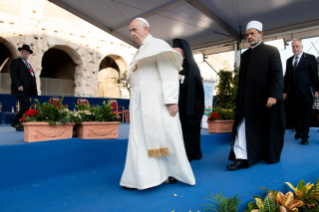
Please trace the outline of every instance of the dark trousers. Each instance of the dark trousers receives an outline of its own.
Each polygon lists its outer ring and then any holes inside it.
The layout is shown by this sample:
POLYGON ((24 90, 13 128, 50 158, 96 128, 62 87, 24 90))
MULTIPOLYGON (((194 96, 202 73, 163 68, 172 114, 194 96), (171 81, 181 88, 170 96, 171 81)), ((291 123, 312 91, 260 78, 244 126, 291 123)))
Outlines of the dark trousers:
POLYGON ((12 124, 14 124, 14 125, 19 123, 19 119, 21 119, 24 113, 29 109, 30 109, 31 105, 31 101, 30 96, 24 96, 22 97, 16 97, 19 102, 20 106, 20 110, 18 112, 15 116, 13 120, 12 119, 12 124))
POLYGON ((312 98, 311 96, 305 97, 306 96, 300 97, 294 95, 289 98, 289 103, 294 119, 294 126, 297 132, 302 134, 302 138, 309 138, 308 134, 311 123, 312 113, 312 98))
POLYGON ((189 161, 194 160, 192 159, 198 160, 202 158, 202 155, 200 145, 200 140, 201 136, 200 135, 201 130, 200 128, 200 124, 196 125, 192 125, 188 124, 182 122, 181 124, 182 128, 184 143, 187 156, 189 161))

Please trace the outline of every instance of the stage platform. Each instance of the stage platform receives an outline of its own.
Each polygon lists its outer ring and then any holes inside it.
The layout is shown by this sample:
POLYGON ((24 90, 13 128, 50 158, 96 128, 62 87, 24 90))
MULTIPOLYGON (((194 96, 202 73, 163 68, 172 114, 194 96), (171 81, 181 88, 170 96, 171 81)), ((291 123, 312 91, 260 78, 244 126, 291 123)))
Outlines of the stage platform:
POLYGON ((252 195, 260 195, 264 193, 256 188, 260 186, 285 192, 289 190, 285 183, 290 181, 294 185, 302 179, 313 182, 319 178, 319 133, 317 128, 312 128, 310 132, 309 146, 302 146, 299 141, 294 140, 294 133, 290 130, 286 130, 285 143, 281 163, 270 165, 261 162, 247 169, 236 171, 227 171, 226 166, 232 162, 227 160, 230 149, 230 134, 208 134, 207 130, 202 130, 202 142, 203 160, 191 162, 197 185, 192 186, 181 183, 171 184, 164 184, 150 189, 139 191, 131 191, 123 190, 119 185, 125 162, 129 124, 120 124, 120 139, 106 140, 83 140, 75 138, 71 139, 32 143, 23 143, 23 132, 17 132, 8 125, 0 126, 0 212, 7 212, 36 212, 40 211, 51 212, 69 212, 74 211, 103 212, 140 212, 144 211, 161 212, 196 212, 203 209, 202 205, 211 203, 202 199, 209 195, 207 191, 218 194, 223 190, 224 196, 229 197, 238 194, 243 200, 239 211, 244 211, 248 202, 253 200, 252 195))

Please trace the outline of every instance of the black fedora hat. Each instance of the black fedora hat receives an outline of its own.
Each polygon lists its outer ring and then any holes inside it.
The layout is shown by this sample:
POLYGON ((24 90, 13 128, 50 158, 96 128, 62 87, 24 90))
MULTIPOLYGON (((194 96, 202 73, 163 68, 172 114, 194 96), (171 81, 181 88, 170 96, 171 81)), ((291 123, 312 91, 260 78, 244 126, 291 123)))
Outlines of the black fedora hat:
POLYGON ((30 48, 30 46, 25 44, 20 48, 18 48, 19 51, 24 50, 28 51, 31 55, 33 52, 30 48))

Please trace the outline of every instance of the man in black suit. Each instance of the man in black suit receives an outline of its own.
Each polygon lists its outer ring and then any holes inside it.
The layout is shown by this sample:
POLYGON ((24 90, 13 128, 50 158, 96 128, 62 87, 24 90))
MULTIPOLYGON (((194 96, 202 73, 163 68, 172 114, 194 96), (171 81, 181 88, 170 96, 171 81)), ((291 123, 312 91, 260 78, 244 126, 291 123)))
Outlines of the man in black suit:
POLYGON ((31 106, 31 96, 37 96, 37 89, 36 80, 35 76, 34 71, 31 66, 27 61, 29 57, 33 52, 28 45, 23 45, 22 48, 17 48, 20 52, 20 57, 12 60, 10 67, 11 85, 11 95, 16 97, 19 102, 20 106, 20 110, 18 112, 15 116, 11 123, 11 126, 16 128, 17 132, 23 130, 23 128, 19 127, 19 120, 23 115, 31 106))
POLYGON ((311 122, 312 105, 313 97, 319 97, 319 85, 316 60, 314 56, 303 52, 303 47, 301 39, 294 39, 292 43, 292 47, 294 55, 287 60, 286 67, 286 73, 284 79, 284 89, 283 98, 288 100, 288 102, 292 110, 294 118, 294 125, 296 130, 295 139, 301 138, 302 140, 301 144, 305 145, 309 144, 308 140, 309 136, 308 135, 311 122))

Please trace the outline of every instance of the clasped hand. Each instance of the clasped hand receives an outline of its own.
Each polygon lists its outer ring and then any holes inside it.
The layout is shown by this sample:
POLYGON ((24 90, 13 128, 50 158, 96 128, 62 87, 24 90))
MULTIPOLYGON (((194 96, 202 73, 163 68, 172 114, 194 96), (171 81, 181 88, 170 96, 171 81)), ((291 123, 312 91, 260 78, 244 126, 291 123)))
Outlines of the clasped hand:
POLYGON ((267 101, 267 105, 265 105, 269 108, 275 104, 276 104, 277 100, 275 98, 269 97, 267 101))
POLYGON ((177 104, 171 104, 167 105, 169 112, 169 114, 173 117, 175 117, 179 110, 177 104))

